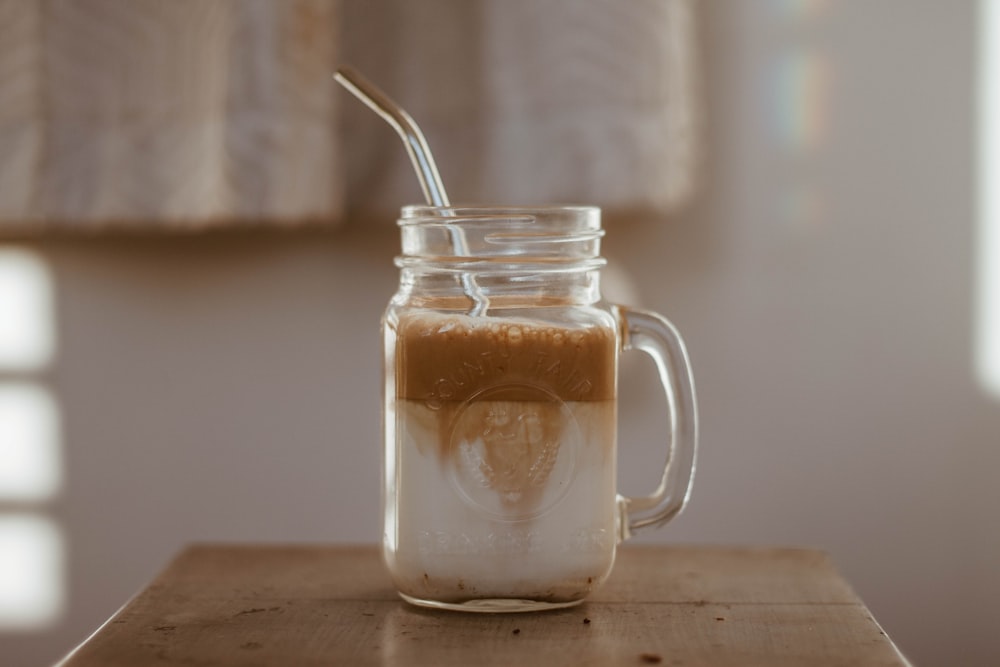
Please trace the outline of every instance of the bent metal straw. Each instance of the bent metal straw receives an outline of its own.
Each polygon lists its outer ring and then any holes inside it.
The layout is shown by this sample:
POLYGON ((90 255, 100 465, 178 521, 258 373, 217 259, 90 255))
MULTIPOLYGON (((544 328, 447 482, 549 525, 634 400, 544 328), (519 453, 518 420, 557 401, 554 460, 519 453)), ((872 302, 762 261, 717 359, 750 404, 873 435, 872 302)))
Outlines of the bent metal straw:
MULTIPOLYGON (((451 206, 431 152, 421 131, 410 115, 378 88, 350 66, 340 66, 334 75, 334 79, 382 118, 395 130, 402 140, 413 165, 427 203, 441 208, 451 206)), ((488 307, 488 301, 470 274, 463 273, 461 279, 465 293, 475 303, 469 314, 476 316, 483 314, 488 307)), ((450 233, 453 250, 457 256, 468 256, 468 250, 462 230, 451 226, 450 233)))

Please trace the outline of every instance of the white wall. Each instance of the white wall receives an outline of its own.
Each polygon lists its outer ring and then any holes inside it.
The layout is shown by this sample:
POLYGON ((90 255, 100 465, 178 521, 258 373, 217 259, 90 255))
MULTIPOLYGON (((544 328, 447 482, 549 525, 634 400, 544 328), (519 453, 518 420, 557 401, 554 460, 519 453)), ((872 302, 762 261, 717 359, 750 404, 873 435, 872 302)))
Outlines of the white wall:
MULTIPOLYGON (((971 350, 974 315, 974 3, 881 1, 873 2, 706 2, 704 33, 711 153, 702 194, 670 222, 610 221, 606 249, 611 262, 631 267, 642 305, 670 315, 689 340, 701 402, 703 446, 693 503, 686 515, 648 540, 803 545, 827 549, 890 634, 918 665, 1000 665, 996 599, 1000 598, 1000 488, 991 478, 1000 465, 1000 403, 975 385, 971 350), (788 98, 823 113, 795 131, 772 122, 782 105, 769 86, 788 58, 804 54, 814 82, 788 98)), ((369 231, 356 225, 344 232, 175 238, 59 240, 31 243, 53 268, 56 281, 59 346, 50 381, 63 411, 67 484, 53 511, 67 531, 68 612, 52 632, 21 637, 0 634, 0 651, 31 665, 54 658, 84 636, 153 575, 182 544, 194 540, 374 542, 379 536, 378 317, 395 283, 393 230, 369 231)), ((636 361, 623 385, 622 484, 627 492, 648 485, 662 427, 651 370, 636 361)))

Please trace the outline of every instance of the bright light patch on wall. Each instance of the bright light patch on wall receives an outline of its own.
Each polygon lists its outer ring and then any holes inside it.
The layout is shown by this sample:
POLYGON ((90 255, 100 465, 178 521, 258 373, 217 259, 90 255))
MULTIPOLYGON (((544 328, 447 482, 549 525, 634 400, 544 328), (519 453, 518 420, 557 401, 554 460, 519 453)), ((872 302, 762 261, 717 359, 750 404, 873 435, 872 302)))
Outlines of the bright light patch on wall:
POLYGON ((52 281, 48 268, 41 259, 29 251, 13 248, 0 248, 0 371, 28 371, 42 369, 50 363, 54 348, 52 281))
POLYGON ((1000 399, 1000 3, 992 0, 981 0, 979 4, 980 16, 979 104, 978 227, 978 259, 977 312, 975 354, 976 372, 982 387, 1000 399))
POLYGON ((772 135, 783 146, 798 152, 807 152, 821 147, 825 141, 829 125, 828 111, 834 72, 826 56, 801 46, 813 40, 812 30, 824 17, 828 9, 828 0, 772 0, 771 9, 777 21, 783 23, 789 39, 770 71, 767 100, 770 108, 766 110, 772 135))
POLYGON ((35 385, 22 382, 1 382, 0 387, 0 501, 22 502, 48 500, 58 491, 62 474, 59 420, 57 408, 49 392, 35 385))
POLYGON ((63 580, 64 559, 62 539, 59 531, 50 520, 40 517, 20 515, 0 515, 0 630, 30 630, 44 627, 57 619, 64 605, 63 580))
POLYGON ((773 91, 771 97, 773 108, 770 115, 773 133, 779 142, 792 149, 807 151, 819 148, 826 138, 828 123, 828 102, 831 76, 829 67, 824 57, 809 53, 792 53, 780 60, 774 71, 773 91))

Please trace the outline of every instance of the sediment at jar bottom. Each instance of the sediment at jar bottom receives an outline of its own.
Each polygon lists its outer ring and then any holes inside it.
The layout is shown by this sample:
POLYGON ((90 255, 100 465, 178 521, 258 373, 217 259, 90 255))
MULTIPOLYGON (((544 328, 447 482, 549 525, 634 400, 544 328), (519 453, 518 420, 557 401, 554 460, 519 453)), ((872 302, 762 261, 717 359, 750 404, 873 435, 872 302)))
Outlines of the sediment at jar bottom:
POLYGON ((475 600, 520 600, 551 603, 564 603, 582 600, 606 579, 613 563, 609 561, 606 566, 583 569, 575 576, 565 576, 557 581, 542 581, 536 576, 510 581, 495 577, 484 577, 473 571, 464 576, 453 572, 437 573, 432 574, 425 572, 418 578, 392 577, 398 590, 410 598, 457 605, 475 600))

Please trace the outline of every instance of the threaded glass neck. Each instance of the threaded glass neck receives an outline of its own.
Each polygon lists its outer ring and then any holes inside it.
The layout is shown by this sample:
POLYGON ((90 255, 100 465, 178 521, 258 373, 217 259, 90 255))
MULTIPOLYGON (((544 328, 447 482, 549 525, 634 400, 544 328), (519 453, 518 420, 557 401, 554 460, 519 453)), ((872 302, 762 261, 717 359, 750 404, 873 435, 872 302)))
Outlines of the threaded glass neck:
POLYGON ((602 234, 599 208, 582 206, 520 207, 464 206, 443 207, 408 206, 403 209, 398 223, 401 230, 402 253, 395 260, 401 271, 401 290, 410 296, 461 295, 493 304, 556 300, 571 303, 593 303, 599 300, 599 270, 607 262, 599 255, 602 234))
POLYGON ((435 270, 473 272, 514 270, 531 264, 531 270, 549 272, 589 270, 600 268, 606 261, 600 257, 600 240, 603 235, 599 208, 579 206, 539 207, 449 207, 409 206, 404 208, 398 223, 401 229, 402 253, 397 259, 397 266, 409 268, 421 264, 430 264, 435 270))

